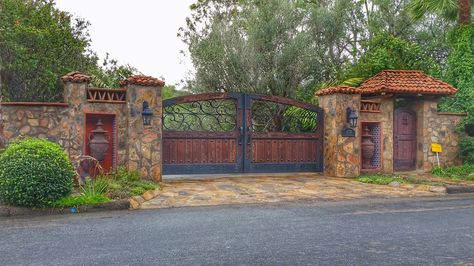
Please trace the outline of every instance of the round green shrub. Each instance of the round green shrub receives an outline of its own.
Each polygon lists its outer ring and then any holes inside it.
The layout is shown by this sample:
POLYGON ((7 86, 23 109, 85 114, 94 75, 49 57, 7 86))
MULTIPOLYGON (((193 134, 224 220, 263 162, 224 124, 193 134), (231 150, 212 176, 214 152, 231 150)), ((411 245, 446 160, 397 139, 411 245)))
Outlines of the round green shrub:
POLYGON ((62 197, 69 195, 72 191, 75 172, 72 164, 67 155, 58 144, 42 139, 28 138, 10 144, 0 156, 0 200, 9 204, 23 206, 44 206, 62 197))

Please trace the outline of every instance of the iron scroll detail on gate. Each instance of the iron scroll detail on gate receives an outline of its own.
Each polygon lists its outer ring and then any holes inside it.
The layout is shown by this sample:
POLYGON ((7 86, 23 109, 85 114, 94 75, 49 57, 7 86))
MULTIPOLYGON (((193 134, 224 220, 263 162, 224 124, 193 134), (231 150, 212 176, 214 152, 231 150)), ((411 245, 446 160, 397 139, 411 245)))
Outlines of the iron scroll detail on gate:
POLYGON ((197 174, 220 173, 263 172, 321 172, 323 168, 323 145, 324 129, 323 125, 324 115, 323 111, 320 107, 288 98, 266 95, 224 92, 182 96, 165 100, 163 106, 163 173, 168 174, 197 174))
POLYGON ((237 125, 236 116, 236 103, 235 99, 209 99, 207 100, 198 101, 169 105, 164 107, 163 122, 163 126, 165 130, 184 131, 200 131, 221 132, 234 131, 237 125))

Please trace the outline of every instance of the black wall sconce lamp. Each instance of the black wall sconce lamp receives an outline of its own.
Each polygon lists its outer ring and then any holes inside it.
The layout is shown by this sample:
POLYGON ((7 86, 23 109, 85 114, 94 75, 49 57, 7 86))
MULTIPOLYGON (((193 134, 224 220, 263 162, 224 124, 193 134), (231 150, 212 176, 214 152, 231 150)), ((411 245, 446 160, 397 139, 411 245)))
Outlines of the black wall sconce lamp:
POLYGON ((358 127, 357 126, 358 117, 356 111, 353 109, 349 107, 346 110, 346 119, 349 126, 350 127, 346 127, 342 130, 341 135, 344 137, 355 137, 355 132, 354 128, 358 127))
POLYGON ((150 125, 151 125, 151 119, 153 115, 153 113, 149 107, 149 103, 146 101, 144 101, 143 104, 143 108, 142 113, 143 123, 145 126, 150 125))

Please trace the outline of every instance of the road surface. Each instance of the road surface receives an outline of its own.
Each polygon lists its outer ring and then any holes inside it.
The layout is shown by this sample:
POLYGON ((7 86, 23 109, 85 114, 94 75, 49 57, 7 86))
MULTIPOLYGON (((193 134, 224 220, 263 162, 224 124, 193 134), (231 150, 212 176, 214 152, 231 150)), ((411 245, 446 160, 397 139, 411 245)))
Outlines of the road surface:
POLYGON ((377 200, 362 200, 346 202, 307 202, 254 205, 203 207, 134 211, 1 219, 0 224, 0 265, 474 265, 474 195, 438 198, 377 200))

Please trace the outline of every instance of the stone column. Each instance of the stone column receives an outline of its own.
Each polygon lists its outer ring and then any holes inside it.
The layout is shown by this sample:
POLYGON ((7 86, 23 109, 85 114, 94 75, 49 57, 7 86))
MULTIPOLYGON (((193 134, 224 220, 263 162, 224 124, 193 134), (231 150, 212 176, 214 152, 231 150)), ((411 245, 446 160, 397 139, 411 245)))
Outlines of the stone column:
POLYGON ((126 87, 127 91, 127 162, 128 170, 138 170, 143 179, 151 179, 157 181, 161 181, 162 171, 162 150, 161 146, 162 142, 162 101, 161 92, 164 82, 153 77, 141 76, 133 76, 121 82, 121 86, 126 87), (149 107, 153 113, 150 125, 144 125, 142 114, 144 100, 148 103, 149 107))
POLYGON ((82 155, 84 149, 85 119, 84 108, 87 103, 87 88, 92 78, 79 72, 71 72, 60 78, 62 79, 64 86, 64 93, 63 97, 65 102, 69 105, 69 108, 64 109, 60 116, 60 120, 56 127, 54 123, 50 123, 52 127, 49 135, 60 136, 58 142, 69 154, 72 159, 76 158, 82 155))
POLYGON ((324 172, 326 176, 343 177, 357 177, 360 175, 361 161, 360 118, 358 121, 358 125, 355 129, 355 137, 344 137, 340 134, 344 128, 348 126, 346 114, 346 109, 349 107, 356 111, 359 118, 360 116, 360 94, 345 94, 337 93, 333 94, 319 96, 319 106, 324 109, 324 172))

